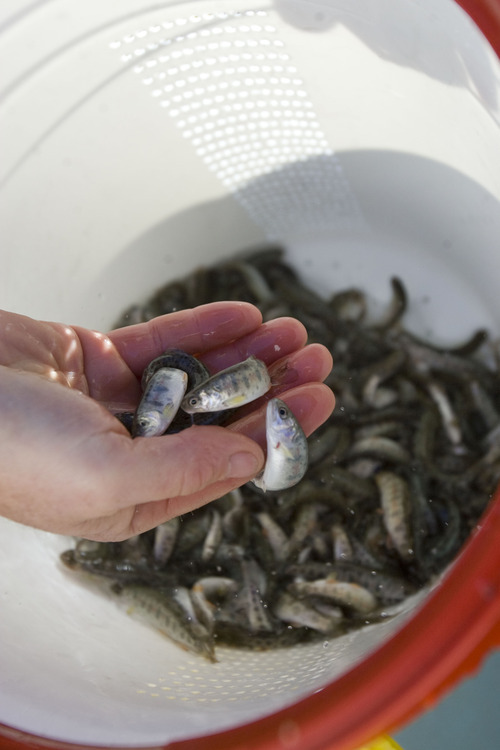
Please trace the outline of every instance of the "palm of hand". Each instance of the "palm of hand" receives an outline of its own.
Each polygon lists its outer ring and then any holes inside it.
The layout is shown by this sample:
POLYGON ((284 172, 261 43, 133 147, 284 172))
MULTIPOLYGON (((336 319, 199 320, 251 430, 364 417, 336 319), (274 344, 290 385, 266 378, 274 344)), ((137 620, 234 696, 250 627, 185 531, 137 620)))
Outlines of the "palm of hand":
POLYGON ((243 303, 218 303, 158 318, 150 323, 114 331, 109 336, 77 327, 73 328, 57 323, 43 323, 9 313, 0 313, 0 423, 4 448, 0 456, 0 515, 47 530, 98 539, 117 540, 145 530, 211 500, 250 479, 263 463, 262 451, 254 441, 263 431, 258 411, 247 415, 229 428, 203 427, 159 438, 133 440, 109 411, 134 408, 140 397, 139 376, 147 363, 167 348, 175 346, 200 355, 211 370, 219 370, 254 353, 268 363, 276 393, 286 390, 307 433, 313 430, 330 414, 334 404, 331 391, 319 383, 328 373, 332 363, 329 353, 318 345, 306 347, 306 332, 298 322, 288 318, 262 325, 258 310, 243 303), (232 460, 245 454, 251 463, 232 460))
POLYGON ((0 364, 13 369, 38 375, 50 382, 62 384, 110 405, 117 401, 136 401, 139 391, 137 379, 109 338, 103 334, 84 329, 78 329, 58 323, 45 323, 26 317, 0 311, 0 364))

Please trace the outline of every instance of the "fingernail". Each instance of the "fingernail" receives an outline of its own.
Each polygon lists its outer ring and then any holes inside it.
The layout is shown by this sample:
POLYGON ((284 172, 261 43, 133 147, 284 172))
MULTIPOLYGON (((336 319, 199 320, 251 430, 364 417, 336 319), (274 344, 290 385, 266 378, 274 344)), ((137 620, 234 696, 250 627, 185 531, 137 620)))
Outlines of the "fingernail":
POLYGON ((229 458, 228 471, 228 476, 236 478, 248 476, 254 476, 260 470, 261 462, 254 454, 247 452, 239 452, 234 454, 229 458))

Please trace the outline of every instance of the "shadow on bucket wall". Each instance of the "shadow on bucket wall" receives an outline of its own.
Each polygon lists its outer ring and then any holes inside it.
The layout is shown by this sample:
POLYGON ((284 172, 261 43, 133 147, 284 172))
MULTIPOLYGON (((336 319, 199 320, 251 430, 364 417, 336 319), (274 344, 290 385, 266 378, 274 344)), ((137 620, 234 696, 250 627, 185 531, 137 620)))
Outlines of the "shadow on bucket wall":
POLYGON ((408 312, 408 326, 439 341, 459 340, 477 326, 487 326, 493 331, 500 329, 497 282, 500 270, 496 239, 500 234, 500 202, 478 183, 446 165, 422 157, 396 152, 363 150, 342 153, 336 157, 322 156, 299 162, 253 180, 232 195, 195 206, 169 217, 134 240, 102 270, 90 288, 83 289, 81 301, 82 324, 108 328, 128 306, 141 301, 163 284, 242 249, 266 242, 266 237, 285 245, 292 264, 322 293, 356 284, 382 303, 389 297, 389 277, 399 275, 407 286, 414 304, 408 312), (349 193, 332 183, 332 172, 340 169, 349 193))
POLYGON ((444 34, 442 29, 454 24, 471 24, 467 16, 457 17, 455 3, 422 2, 417 5, 394 0, 379 0, 375 3, 364 0, 351 0, 347 2, 330 2, 322 0, 275 0, 275 8, 285 23, 302 30, 319 33, 328 31, 337 25, 342 25, 383 59, 389 60, 399 66, 410 68, 449 85, 473 90, 484 105, 492 110, 498 107, 498 87, 492 64, 492 55, 485 45, 470 46, 457 44, 457 36, 452 33, 444 34), (428 21, 422 33, 422 15, 428 13, 428 21))

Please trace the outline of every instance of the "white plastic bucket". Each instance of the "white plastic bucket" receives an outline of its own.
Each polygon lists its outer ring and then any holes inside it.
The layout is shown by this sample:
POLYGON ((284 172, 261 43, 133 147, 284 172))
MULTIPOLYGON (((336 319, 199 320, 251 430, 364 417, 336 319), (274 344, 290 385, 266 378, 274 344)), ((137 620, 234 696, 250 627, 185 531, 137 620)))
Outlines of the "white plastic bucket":
MULTIPOLYGON (((481 325, 499 331, 500 225, 500 67, 497 55, 469 16, 453 0, 277 0, 273 3, 222 0, 147 4, 132 0, 77 3, 55 0, 0 10, 2 164, 0 178, 0 217, 3 271, 0 277, 1 307, 33 316, 106 330, 128 304, 142 299, 161 283, 245 247, 271 239, 284 243, 291 261, 320 292, 357 284, 382 303, 389 297, 389 276, 402 277, 413 301, 407 325, 437 341, 456 342, 481 325)), ((489 540, 500 531, 498 499, 462 557, 424 605, 412 601, 400 617, 328 643, 267 653, 223 651, 216 666, 186 654, 114 608, 113 604, 73 585, 56 562, 69 540, 0 521, 0 734, 18 748, 30 734, 56 741, 92 745, 246 748, 296 748, 346 750, 411 715, 481 647, 500 618, 500 551, 489 540), (446 641, 440 631, 444 612, 455 616, 446 641)), ((469 3, 492 27, 492 39, 499 39, 493 3, 469 3)))

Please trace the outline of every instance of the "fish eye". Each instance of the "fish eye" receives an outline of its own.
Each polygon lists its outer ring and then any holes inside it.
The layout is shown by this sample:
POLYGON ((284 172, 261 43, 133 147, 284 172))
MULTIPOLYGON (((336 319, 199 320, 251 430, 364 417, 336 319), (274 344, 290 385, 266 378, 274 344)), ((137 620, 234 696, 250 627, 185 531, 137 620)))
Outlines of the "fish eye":
POLYGON ((285 418, 287 415, 287 410, 284 406, 280 407, 279 406, 278 413, 281 418, 285 418))
POLYGON ((196 406, 198 402, 198 398, 194 397, 191 397, 189 400, 190 407, 191 406, 196 406))

